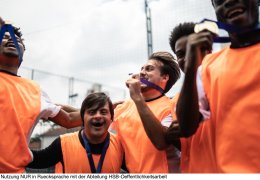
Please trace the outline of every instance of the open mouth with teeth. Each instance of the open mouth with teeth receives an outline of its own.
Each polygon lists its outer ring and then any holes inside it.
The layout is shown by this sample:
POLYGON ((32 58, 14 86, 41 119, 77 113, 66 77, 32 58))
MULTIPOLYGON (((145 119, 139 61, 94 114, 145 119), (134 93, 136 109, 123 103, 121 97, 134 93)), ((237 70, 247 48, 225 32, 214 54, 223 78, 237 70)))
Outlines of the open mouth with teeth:
POLYGON ((93 121, 92 120, 91 125, 95 127, 100 127, 104 125, 104 122, 102 121, 93 121))
POLYGON ((232 10, 227 13, 227 18, 231 19, 236 17, 244 13, 245 11, 245 10, 241 8, 237 8, 237 9, 232 10))
POLYGON ((11 47, 12 48, 16 48, 14 43, 10 43, 12 42, 8 43, 4 46, 10 48, 11 47))

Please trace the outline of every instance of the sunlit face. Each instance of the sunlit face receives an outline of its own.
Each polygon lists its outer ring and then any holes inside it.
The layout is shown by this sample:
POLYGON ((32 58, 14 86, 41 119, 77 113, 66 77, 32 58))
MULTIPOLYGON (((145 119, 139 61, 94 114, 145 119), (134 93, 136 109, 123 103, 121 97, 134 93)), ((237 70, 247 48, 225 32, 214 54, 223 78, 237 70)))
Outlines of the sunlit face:
MULTIPOLYGON (((167 81, 165 81, 164 75, 161 75, 161 73, 160 69, 163 64, 162 63, 162 62, 152 59, 149 59, 146 64, 141 68, 140 77, 141 78, 143 78, 159 86, 164 89, 167 81)), ((148 90, 153 89, 142 83, 141 86, 141 88, 142 92, 148 90)))
POLYGON ((108 129, 112 121, 110 112, 109 108, 109 104, 107 101, 106 103, 103 107, 99 108, 98 109, 94 107, 89 109, 86 109, 84 115, 84 131, 89 140, 93 142, 91 143, 98 143, 103 142, 108 132, 108 129))
MULTIPOLYGON (((9 33, 7 31, 4 35, 1 45, 0 50, 0 54, 3 54, 7 56, 15 57, 19 57, 19 55, 14 43, 9 33)), ((23 58, 24 50, 25 50, 22 40, 17 35, 16 37, 21 53, 21 54, 23 58)))
POLYGON ((213 3, 216 14, 218 20, 225 23, 238 26, 239 27, 243 27, 243 28, 252 26, 258 23, 258 0, 213 0, 213 3))
POLYGON ((185 58, 186 50, 187 40, 187 36, 184 36, 180 38, 176 41, 175 45, 175 49, 178 65, 179 63, 179 66, 184 73, 185 58))

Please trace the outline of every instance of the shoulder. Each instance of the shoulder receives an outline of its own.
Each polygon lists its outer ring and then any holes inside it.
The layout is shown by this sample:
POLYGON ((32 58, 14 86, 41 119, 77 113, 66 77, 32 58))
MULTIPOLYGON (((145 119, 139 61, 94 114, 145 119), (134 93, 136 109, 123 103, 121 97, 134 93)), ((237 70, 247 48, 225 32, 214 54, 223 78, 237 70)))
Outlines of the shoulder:
POLYGON ((64 135, 60 135, 61 140, 63 141, 66 140, 64 141, 71 140, 78 139, 78 137, 79 131, 75 131, 77 132, 62 134, 64 135))
POLYGON ((230 48, 228 47, 226 47, 220 50, 220 51, 209 54, 205 56, 202 62, 202 67, 208 66, 215 63, 216 62, 218 62, 218 59, 221 58, 221 57, 226 55, 230 50, 230 48))
POLYGON ((179 98, 180 94, 179 92, 175 94, 170 100, 171 104, 176 105, 177 102, 179 98))
POLYGON ((116 150, 117 151, 121 152, 122 150, 122 146, 119 139, 117 135, 110 133, 110 146, 116 150))

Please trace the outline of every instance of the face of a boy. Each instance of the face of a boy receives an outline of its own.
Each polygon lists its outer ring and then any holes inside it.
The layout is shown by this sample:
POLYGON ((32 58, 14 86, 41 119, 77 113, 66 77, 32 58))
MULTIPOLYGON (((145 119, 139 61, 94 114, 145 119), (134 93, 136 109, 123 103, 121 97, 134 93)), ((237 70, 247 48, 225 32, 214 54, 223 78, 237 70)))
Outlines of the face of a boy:
POLYGON ((258 8, 258 0, 213 0, 213 4, 218 21, 237 26, 243 28, 249 27, 257 24, 258 22, 259 15, 258 8))
MULTIPOLYGON (((19 54, 11 37, 9 33, 6 32, 4 35, 0 48, 0 53, 5 55, 15 57, 19 57, 19 54)), ((17 36, 16 35, 17 42, 19 46, 21 54, 23 57, 24 50, 24 46, 22 42, 21 38, 20 38, 17 36)))
POLYGON ((84 130, 89 140, 93 142, 91 143, 98 143, 102 142, 105 138, 108 132, 108 129, 112 121, 112 120, 109 107, 109 103, 107 101, 106 104, 104 106, 97 109, 95 108, 86 109, 85 111, 84 118, 84 130))

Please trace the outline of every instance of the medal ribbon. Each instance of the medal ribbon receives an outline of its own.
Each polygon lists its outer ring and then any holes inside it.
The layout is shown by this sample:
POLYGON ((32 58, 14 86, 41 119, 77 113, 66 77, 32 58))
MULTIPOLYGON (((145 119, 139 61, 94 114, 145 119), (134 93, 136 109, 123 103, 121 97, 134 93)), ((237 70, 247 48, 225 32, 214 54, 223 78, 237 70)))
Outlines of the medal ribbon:
MULTIPOLYGON (((246 28, 242 29, 233 25, 228 24, 212 20, 207 19, 203 19, 200 23, 197 24, 201 24, 205 22, 206 21, 212 22, 217 24, 215 25, 217 25, 219 29, 222 29, 228 32, 229 33, 237 33, 237 34, 241 33, 250 32, 250 31, 260 29, 260 24, 257 24, 255 27, 251 28, 246 28)), ((228 37, 221 37, 219 36, 214 38, 214 42, 219 43, 225 43, 230 42, 230 38, 228 37)))
POLYGON ((0 32, 0 41, 2 45, 2 42, 5 32, 9 32, 10 35, 13 41, 19 56, 19 66, 21 65, 23 58, 22 60, 22 56, 21 51, 16 38, 15 35, 13 26, 10 24, 5 24, 1 27, 0 32))
POLYGON ((92 155, 91 149, 89 143, 89 142, 84 132, 83 133, 83 137, 82 135, 83 139, 85 148, 88 158, 89 164, 91 168, 91 172, 94 173, 101 173, 102 168, 103 164, 107 149, 108 149, 110 141, 110 134, 108 133, 107 137, 106 137, 104 146, 102 150, 101 156, 98 163, 98 167, 96 170, 94 162, 92 155))

